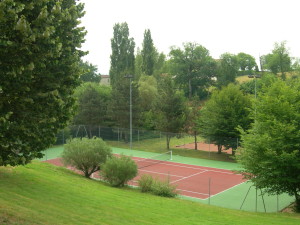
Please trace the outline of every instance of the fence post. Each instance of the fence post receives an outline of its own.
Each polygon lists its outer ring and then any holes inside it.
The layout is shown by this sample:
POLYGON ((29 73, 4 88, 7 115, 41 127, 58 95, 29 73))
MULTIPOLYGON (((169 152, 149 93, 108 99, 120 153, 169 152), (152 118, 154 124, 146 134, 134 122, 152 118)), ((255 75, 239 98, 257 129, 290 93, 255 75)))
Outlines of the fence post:
POLYGON ((209 185, 208 183, 209 187, 209 206, 210 204, 211 190, 211 178, 209 178, 209 185))
POLYGON ((63 145, 65 143, 64 136, 64 131, 63 129, 62 135, 63 141, 63 145))

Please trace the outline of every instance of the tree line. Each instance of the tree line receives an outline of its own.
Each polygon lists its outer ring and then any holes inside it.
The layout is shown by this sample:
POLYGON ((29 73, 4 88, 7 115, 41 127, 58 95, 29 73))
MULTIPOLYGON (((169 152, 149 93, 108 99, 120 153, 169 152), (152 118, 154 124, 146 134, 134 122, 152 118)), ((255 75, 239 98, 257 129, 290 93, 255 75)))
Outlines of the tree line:
MULTIPOLYGON (((134 127, 156 129, 170 133, 167 139, 167 148, 172 134, 184 131, 195 135, 200 134, 219 146, 233 147, 232 138, 242 139, 238 157, 245 169, 244 174, 254 181, 254 184, 270 193, 280 193, 285 192, 295 196, 299 210, 300 203, 299 192, 300 188, 299 167, 299 116, 300 112, 299 79, 286 79, 287 73, 292 70, 299 71, 299 62, 293 63, 284 42, 275 44, 273 52, 260 58, 260 63, 263 70, 259 70, 252 56, 242 53, 235 55, 228 53, 221 54, 220 59, 213 59, 205 47, 196 43, 186 43, 181 47, 172 47, 168 56, 158 52, 153 43, 150 30, 145 31, 142 49, 135 54, 135 40, 130 37, 127 23, 116 24, 113 29, 111 64, 110 73, 111 87, 99 86, 99 77, 93 65, 80 60, 87 53, 80 50, 86 31, 80 25, 80 19, 84 14, 84 5, 72 0, 26 1, 13 0, 0 2, 0 79, 0 166, 28 164, 32 159, 42 157, 42 151, 55 142, 55 135, 69 123, 80 124, 92 125, 103 124, 110 126, 129 127, 129 90, 132 86, 134 127), (258 74, 263 77, 241 85, 235 84, 235 79, 241 71, 258 74), (132 81, 123 77, 130 74, 135 76, 132 81), (85 82, 80 85, 80 80, 85 82)), ((125 133, 124 140, 129 139, 125 133)))

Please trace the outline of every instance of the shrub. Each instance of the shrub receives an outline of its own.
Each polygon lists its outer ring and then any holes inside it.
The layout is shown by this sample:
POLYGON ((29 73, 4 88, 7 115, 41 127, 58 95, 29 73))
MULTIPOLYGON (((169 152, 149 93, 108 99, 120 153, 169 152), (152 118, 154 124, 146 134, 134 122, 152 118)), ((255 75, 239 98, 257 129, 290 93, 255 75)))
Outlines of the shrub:
POLYGON ((169 180, 161 181, 157 179, 155 179, 153 184, 152 187, 152 192, 156 195, 166 197, 174 197, 179 193, 176 190, 176 186, 171 184, 170 184, 169 180))
POLYGON ((112 152, 110 147, 100 138, 93 137, 92 139, 84 138, 81 139, 77 138, 69 140, 64 146, 64 150, 62 154, 63 163, 66 165, 72 166, 84 173, 85 177, 89 178, 92 174, 100 169, 100 165, 106 162, 106 160, 112 156, 112 152))
POLYGON ((152 186, 154 182, 154 180, 152 176, 148 174, 143 174, 139 180, 138 179, 138 184, 141 189, 142 192, 148 192, 152 191, 152 186))
POLYGON ((113 157, 107 160, 107 162, 103 165, 101 170, 100 175, 101 176, 113 186, 117 187, 121 187, 123 186, 130 180, 136 176, 138 171, 136 163, 130 157, 122 155, 119 157, 113 157))
POLYGON ((140 187, 142 192, 151 192, 156 195, 166 197, 175 197, 178 193, 176 190, 176 186, 171 184, 170 185, 169 179, 162 181, 157 178, 153 178, 151 175, 145 174, 141 176, 141 177, 138 181, 140 187))

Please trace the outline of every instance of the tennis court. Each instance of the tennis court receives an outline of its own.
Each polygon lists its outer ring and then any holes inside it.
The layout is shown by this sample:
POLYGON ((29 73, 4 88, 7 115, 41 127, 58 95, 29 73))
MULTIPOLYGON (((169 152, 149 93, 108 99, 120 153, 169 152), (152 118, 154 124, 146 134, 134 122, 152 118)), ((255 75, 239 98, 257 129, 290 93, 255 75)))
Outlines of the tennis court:
MULTIPOLYGON (((294 201, 293 197, 286 194, 278 196, 261 195, 261 191, 254 188, 252 182, 244 182, 241 176, 233 173, 232 170, 240 170, 239 164, 232 163, 192 158, 175 155, 174 154, 171 161, 169 156, 163 156, 163 161, 153 159, 156 158, 162 158, 155 153, 127 149, 113 148, 114 154, 123 154, 131 156, 137 162, 139 169, 139 175, 129 184, 137 186, 137 180, 141 175, 146 173, 164 179, 170 178, 170 179, 180 192, 179 198, 191 200, 197 202, 235 209, 240 209, 248 211, 273 212, 279 211, 294 201)), ((63 166, 60 160, 61 153, 63 152, 63 147, 61 146, 45 150, 45 157, 40 161, 45 161, 59 166, 63 166)), ((99 177, 97 172, 93 175, 95 178, 99 177)))
POLYGON ((165 160, 167 161, 152 159, 145 159, 138 157, 133 157, 137 164, 139 169, 138 176, 129 184, 137 186, 137 180, 144 174, 148 174, 159 179, 165 180, 169 179, 170 183, 176 185, 178 190, 181 195, 202 199, 206 199, 242 183, 245 182, 242 175, 236 174, 229 170, 219 169, 212 168, 172 162, 171 160, 165 160))

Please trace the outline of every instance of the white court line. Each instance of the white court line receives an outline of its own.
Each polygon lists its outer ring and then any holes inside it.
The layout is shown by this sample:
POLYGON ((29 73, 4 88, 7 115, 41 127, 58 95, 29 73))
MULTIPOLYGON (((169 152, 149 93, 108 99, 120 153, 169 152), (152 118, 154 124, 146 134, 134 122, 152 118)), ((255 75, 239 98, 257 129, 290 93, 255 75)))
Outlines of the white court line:
MULTIPOLYGON (((181 191, 188 192, 198 194, 205 195, 209 195, 209 194, 197 192, 185 190, 181 189, 176 189, 181 191)), ((188 197, 190 197, 189 195, 188 197)))
MULTIPOLYGON (((238 175, 240 174, 235 174, 232 172, 227 172, 219 171, 215 170, 205 169, 201 166, 193 165, 200 168, 191 167, 187 166, 176 165, 176 163, 174 166, 174 163, 157 163, 158 166, 160 164, 173 166, 175 167, 190 168, 196 170, 200 170, 198 169, 205 170, 208 172, 213 172, 227 174, 234 175, 238 175)), ((211 168, 209 167, 204 167, 207 168, 211 168)), ((225 169, 220 169, 223 170, 227 170, 225 169)), ((179 162, 178 164, 180 164, 179 162)))
POLYGON ((184 177, 180 179, 170 182, 171 183, 177 182, 183 180, 197 175, 208 171, 205 170, 200 172, 199 172, 186 177, 184 177))
POLYGON ((244 181, 244 182, 237 184, 229 188, 215 194, 216 195, 212 195, 209 197, 213 197, 218 195, 229 190, 234 188, 248 181, 244 181))
POLYGON ((139 171, 144 171, 145 172, 158 174, 167 175, 179 177, 184 178, 185 176, 174 175, 170 173, 161 173, 147 170, 142 170, 142 169, 139 171))

